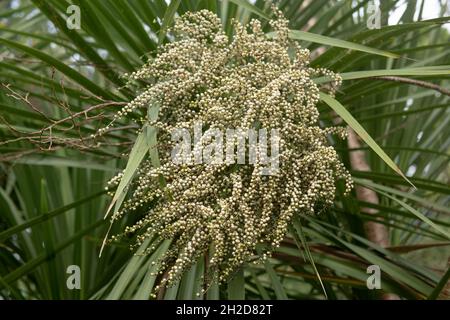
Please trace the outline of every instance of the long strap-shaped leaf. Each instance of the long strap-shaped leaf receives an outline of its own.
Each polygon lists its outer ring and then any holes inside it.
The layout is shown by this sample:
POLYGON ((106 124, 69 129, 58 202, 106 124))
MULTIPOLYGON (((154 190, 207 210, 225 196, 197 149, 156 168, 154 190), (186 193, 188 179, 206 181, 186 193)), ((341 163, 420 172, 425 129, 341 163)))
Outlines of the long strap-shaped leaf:
POLYGON ((447 206, 441 205, 435 201, 431 201, 422 196, 415 195, 415 194, 390 187, 377 183, 376 183, 371 180, 362 179, 353 177, 354 182, 361 184, 367 187, 370 187, 374 189, 383 191, 388 193, 392 195, 396 195, 400 197, 408 199, 415 202, 428 209, 446 213, 450 215, 450 210, 447 206))
POLYGON ((348 41, 325 36, 308 32, 296 30, 290 30, 289 36, 293 39, 307 41, 320 44, 352 50, 364 52, 372 54, 379 55, 391 58, 399 58, 400 55, 390 52, 370 47, 356 43, 348 41))
POLYGON ((434 300, 438 298, 439 296, 439 295, 446 285, 447 285, 450 278, 450 267, 449 267, 446 272, 433 291, 428 297, 427 299, 430 300, 434 300))
POLYGON ((303 231, 300 219, 297 218, 299 217, 294 217, 293 222, 293 229, 294 229, 292 233, 294 237, 294 239, 299 249, 303 249, 312 266, 315 273, 325 296, 328 300, 328 295, 322 280, 322 278, 317 268, 312 255, 310 249, 303 231))
POLYGON ((166 11, 164 17, 160 31, 158 39, 158 44, 162 44, 163 41, 166 36, 167 31, 169 27, 172 22, 175 15, 180 4, 181 0, 173 0, 175 1, 171 1, 169 6, 166 11))
POLYGON ((423 214, 406 203, 389 194, 379 190, 373 189, 377 192, 391 199, 399 204, 419 219, 429 225, 448 239, 450 239, 450 235, 447 231, 440 227, 423 214))
MULTIPOLYGON (((152 150, 153 154, 156 147, 156 138, 148 139, 155 135, 156 129, 150 125, 146 124, 141 132, 138 136, 130 154, 125 170, 111 202, 104 217, 106 219, 114 206, 114 212, 113 217, 117 214, 123 201, 124 200, 129 186, 140 164, 149 150, 152 150)), ((157 119, 159 108, 159 104, 155 104, 149 109, 154 111, 148 112, 151 122, 157 119)), ((100 252, 100 257, 106 242, 106 240, 112 225, 112 221, 103 242, 100 252)))
MULTIPOLYGON (((264 265, 266 272, 270 279, 277 299, 280 300, 287 300, 288 298, 284 288, 277 274, 273 268, 271 262, 265 259, 264 264, 264 265)), ((261 246, 260 248, 259 246, 256 248, 259 255, 261 256, 262 252, 261 246)))
MULTIPOLYGON (((343 48, 351 50, 359 51, 391 58, 397 58, 401 57, 397 54, 363 45, 345 40, 337 39, 321 35, 303 31, 293 30, 289 30, 289 35, 290 39, 307 41, 335 47, 343 48)), ((266 35, 271 38, 276 37, 276 32, 271 32, 266 35)))
MULTIPOLYGON (((409 270, 407 271, 396 263, 389 260, 379 255, 372 251, 349 242, 340 238, 330 230, 318 225, 319 221, 311 222, 311 226, 318 230, 321 234, 326 235, 334 239, 342 245, 346 247, 362 258, 371 263, 379 266, 381 270, 395 279, 413 288, 423 294, 428 295, 432 292, 432 287, 427 283, 421 279, 413 275, 409 270)), ((309 219, 306 215, 305 218, 309 219)), ((382 284, 384 288, 384 283, 382 283, 382 284)))
MULTIPOLYGON (((349 80, 369 78, 373 77, 388 76, 425 76, 450 75, 450 65, 441 65, 443 66, 438 66, 416 67, 412 68, 392 69, 386 69, 374 70, 360 71, 340 73, 339 75, 341 76, 343 80, 349 80)), ((314 78, 314 82, 318 84, 326 82, 330 80, 327 76, 322 77, 314 78)))
POLYGON ((414 188, 416 188, 412 183, 403 173, 400 169, 394 162, 382 149, 375 141, 359 123, 346 109, 340 102, 333 98, 329 95, 321 92, 320 95, 321 100, 325 102, 328 105, 346 122, 361 138, 375 153, 377 153, 384 162, 402 177, 414 188))
POLYGON ((13 271, 6 275, 3 279, 5 283, 9 284, 25 275, 30 273, 35 270, 39 266, 47 261, 50 257, 54 256, 59 252, 72 244, 83 237, 92 230, 103 224, 105 220, 99 220, 84 229, 76 233, 71 237, 66 240, 54 248, 51 252, 47 253, 43 253, 29 261, 13 271))
POLYGON ((245 282, 243 266, 241 269, 237 271, 233 278, 229 281, 228 286, 228 298, 231 300, 245 300, 245 282))
POLYGON ((96 193, 72 203, 51 211, 45 213, 33 218, 27 220, 21 224, 15 225, 15 226, 1 232, 0 235, 0 242, 3 241, 12 235, 50 219, 68 211, 96 198, 106 193, 106 191, 101 191, 96 193))
MULTIPOLYGON (((76 29, 68 30, 65 19, 63 19, 56 9, 56 6, 48 0, 32 0, 35 6, 46 15, 48 19, 52 21, 57 28, 62 31, 71 42, 76 45, 80 52, 93 62, 100 72, 104 74, 106 78, 120 87, 123 87, 125 84, 118 74, 114 71, 91 45, 80 35, 76 29)), ((120 89, 127 97, 131 97, 131 93, 124 89, 120 89)))
POLYGON ((22 51, 28 55, 35 57, 45 62, 54 67, 73 80, 94 94, 99 95, 105 98, 118 101, 121 99, 112 93, 105 90, 78 72, 57 59, 41 51, 35 49, 28 46, 23 45, 17 42, 1 38, 0 39, 0 43, 1 43, 11 48, 22 51))

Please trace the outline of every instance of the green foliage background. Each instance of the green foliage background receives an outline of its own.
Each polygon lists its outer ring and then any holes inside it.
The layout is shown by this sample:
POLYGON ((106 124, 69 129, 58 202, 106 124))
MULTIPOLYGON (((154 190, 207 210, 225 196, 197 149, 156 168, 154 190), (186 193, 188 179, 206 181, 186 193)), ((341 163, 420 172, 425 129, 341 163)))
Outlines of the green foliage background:
MULTIPOLYGON (((322 66, 342 74, 344 83, 335 99, 320 103, 321 125, 331 125, 337 113, 359 133, 363 134, 360 125, 370 136, 362 146, 371 172, 351 170, 347 141, 329 141, 336 147, 358 184, 378 191, 379 204, 371 204, 357 198, 355 193, 345 197, 341 187, 334 206, 324 209, 316 216, 301 216, 292 223, 291 231, 272 259, 264 265, 247 265, 226 285, 214 285, 204 294, 197 295, 203 285, 204 260, 200 260, 178 284, 160 292, 158 299, 276 299, 379 299, 386 291, 407 299, 445 298, 445 287, 450 276, 448 271, 450 211, 449 163, 450 129, 449 96, 423 86, 372 78, 376 76, 401 76, 449 88, 450 66, 450 36, 443 24, 450 20, 445 0, 437 19, 422 21, 422 11, 430 0, 406 1, 407 5, 398 25, 387 26, 387 18, 403 1, 381 0, 381 29, 368 30, 367 25, 369 0, 304 0, 280 0, 278 5, 291 22, 292 36, 313 52, 312 66, 322 66), (366 240, 363 225, 379 216, 389 230, 391 247, 382 248, 366 240), (366 290, 367 265, 378 264, 382 271, 382 290, 366 290), (417 188, 416 190, 387 164, 391 158, 417 188), (362 212, 364 206, 379 210, 376 216, 362 212), (378 144, 385 151, 374 152, 378 144)), ((168 3, 163 0, 21 0, 0 2, 0 153, 0 297, 4 299, 148 299, 156 280, 153 263, 167 249, 167 242, 162 242, 150 256, 133 256, 126 241, 106 247, 100 259, 98 253, 109 223, 103 217, 110 200, 103 191, 106 181, 127 163, 121 154, 131 147, 136 137, 136 129, 123 122, 121 130, 108 133, 99 148, 68 148, 61 142, 81 136, 87 137, 109 121, 110 116, 121 107, 115 104, 90 112, 89 116, 101 116, 94 120, 81 117, 53 126, 51 133, 56 143, 39 143, 49 138, 49 129, 28 139, 23 137, 92 106, 105 103, 130 101, 135 94, 126 88, 120 74, 135 70, 157 51, 158 44, 172 40, 167 32, 175 17, 185 12, 207 8, 220 15, 231 37, 231 18, 245 22, 254 17, 266 22, 270 11, 264 1, 226 0, 179 0, 168 3), (69 30, 66 25, 66 9, 71 3, 81 7, 81 30, 69 30), (67 290, 68 265, 79 265, 82 273, 80 290, 67 290)), ((123 226, 114 224, 112 233, 120 231, 123 226)))

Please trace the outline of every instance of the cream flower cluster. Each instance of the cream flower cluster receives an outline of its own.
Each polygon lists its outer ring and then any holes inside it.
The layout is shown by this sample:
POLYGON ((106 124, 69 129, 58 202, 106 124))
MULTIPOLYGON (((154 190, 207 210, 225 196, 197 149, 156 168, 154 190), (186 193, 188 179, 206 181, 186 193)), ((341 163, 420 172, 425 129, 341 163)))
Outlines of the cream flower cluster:
MULTIPOLYGON (((344 128, 319 128, 318 121, 319 88, 311 78, 325 74, 333 79, 328 90, 332 95, 341 82, 340 76, 324 69, 314 69, 309 66, 309 51, 288 39, 288 22, 278 13, 271 25, 277 36, 269 39, 263 32, 259 20, 252 20, 247 27, 234 21, 234 34, 231 40, 225 34, 219 18, 210 11, 205 10, 193 13, 187 13, 177 20, 174 29, 175 41, 163 46, 157 56, 128 78, 148 84, 138 97, 117 114, 116 118, 123 117, 137 109, 157 104, 160 108, 158 121, 146 120, 149 124, 158 128, 158 148, 161 165, 154 168, 151 159, 143 161, 138 170, 129 192, 129 196, 114 220, 135 212, 145 212, 136 224, 126 227, 124 234, 135 235, 137 247, 147 239, 153 240, 149 253, 164 239, 171 239, 169 250, 159 262, 160 285, 173 284, 199 259, 204 259, 209 280, 227 281, 242 264, 266 258, 281 242, 286 234, 291 218, 298 213, 314 213, 316 204, 332 204, 335 195, 337 179, 344 179, 347 191, 352 188, 352 181, 334 149, 327 142, 327 135, 335 134, 344 139, 344 128), (192 128, 196 121, 200 121, 208 128, 255 128, 278 129, 280 134, 279 171, 277 175, 263 176, 259 174, 260 164, 176 164, 171 161, 171 130, 178 128, 192 128)), ((109 181, 111 190, 120 182, 121 174, 109 181)))

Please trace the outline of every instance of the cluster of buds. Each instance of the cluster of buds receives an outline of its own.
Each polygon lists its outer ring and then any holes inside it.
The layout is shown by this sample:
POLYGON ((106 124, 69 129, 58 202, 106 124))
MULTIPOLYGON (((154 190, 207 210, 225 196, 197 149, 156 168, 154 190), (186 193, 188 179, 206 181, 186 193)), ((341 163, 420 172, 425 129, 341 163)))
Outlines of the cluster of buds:
MULTIPOLYGON (((278 36, 270 38, 266 36, 259 21, 253 19, 247 26, 234 21, 234 34, 231 40, 225 35, 220 19, 210 11, 204 10, 194 13, 187 13, 178 19, 173 30, 174 41, 162 47, 157 56, 127 78, 148 84, 137 98, 124 108, 118 116, 123 117, 137 108, 147 108, 156 104, 160 107, 158 120, 147 119, 147 124, 158 129, 158 147, 160 166, 154 167, 152 159, 144 160, 138 169, 129 191, 130 195, 113 219, 117 220, 133 212, 143 212, 143 216, 133 225, 126 227, 124 234, 135 235, 136 242, 132 247, 139 246, 149 239, 155 242, 171 238, 170 247, 159 263, 162 276, 161 285, 174 284, 198 259, 205 259, 209 280, 226 281, 246 262, 257 262, 269 256, 285 237, 292 217, 298 214, 314 214, 317 204, 332 204, 335 196, 337 180, 342 179, 348 192, 352 187, 352 180, 333 147, 328 144, 327 137, 330 133, 345 138, 345 129, 340 127, 321 128, 318 123, 319 87, 311 80, 316 76, 325 74, 333 79, 327 89, 332 95, 341 82, 340 76, 327 70, 309 67, 309 51, 288 38, 288 22, 280 13, 269 23, 278 36), (233 128, 278 130, 279 134, 279 169, 275 175, 260 175, 261 164, 257 161, 250 164, 226 163, 175 163, 170 155, 175 142, 171 139, 172 130, 193 128, 197 122, 203 123, 205 128, 223 130, 233 128)), ((111 189, 120 182, 121 175, 111 180, 111 189)))

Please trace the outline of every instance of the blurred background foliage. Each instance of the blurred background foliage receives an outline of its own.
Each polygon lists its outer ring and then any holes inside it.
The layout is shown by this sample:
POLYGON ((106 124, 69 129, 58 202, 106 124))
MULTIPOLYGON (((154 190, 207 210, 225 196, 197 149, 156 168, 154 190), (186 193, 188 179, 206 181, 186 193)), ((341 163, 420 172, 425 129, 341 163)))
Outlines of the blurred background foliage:
MULTIPOLYGON (((381 0, 381 29, 367 29, 373 0, 281 0, 276 3, 289 20, 293 36, 312 52, 312 66, 322 66, 342 74, 344 83, 336 97, 337 105, 320 104, 321 125, 330 126, 347 109, 355 120, 351 127, 359 123, 373 139, 373 143, 356 139, 356 147, 329 137, 354 177, 358 188, 369 188, 369 198, 354 193, 343 197, 341 185, 334 205, 323 209, 315 216, 299 216, 292 222, 291 231, 272 259, 262 265, 245 265, 226 286, 213 284, 206 294, 196 295, 203 286, 204 260, 199 260, 177 285, 160 291, 157 299, 276 299, 375 299, 386 298, 423 299, 448 298, 450 208, 449 166, 450 128, 449 89, 450 65, 449 10, 445 1, 423 0, 381 0), (379 265, 382 272, 382 290, 368 290, 366 267, 373 264, 379 265), (416 191, 373 151, 374 143, 380 146, 416 186, 416 191), (386 246, 369 239, 363 227, 376 220, 388 237, 386 246), (357 153, 370 170, 356 166, 350 161, 357 153)), ((206 8, 218 13, 231 37, 231 18, 246 22, 253 18, 260 18, 268 32, 267 17, 272 12, 266 1, 226 0, 78 0, 8 0, 0 3, 0 297, 4 299, 148 299, 159 278, 152 275, 154 264, 167 248, 167 242, 161 242, 149 256, 133 256, 126 241, 107 246, 99 259, 99 250, 109 224, 103 218, 110 200, 103 191, 107 180, 125 167, 127 160, 121 155, 133 145, 137 127, 125 122, 94 143, 88 136, 110 121, 114 112, 136 95, 124 86, 123 73, 135 70, 156 53, 159 43, 172 41, 167 29, 179 14, 206 8), (66 268, 77 264, 81 270, 81 290, 68 290, 66 268), (67 29, 67 9, 73 3, 81 8, 81 29, 67 29)), ((116 224, 111 232, 119 232, 124 226, 116 224)))

